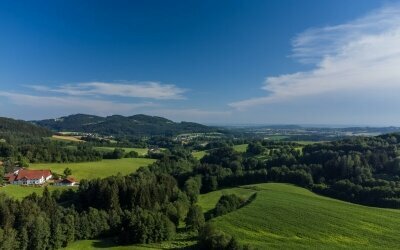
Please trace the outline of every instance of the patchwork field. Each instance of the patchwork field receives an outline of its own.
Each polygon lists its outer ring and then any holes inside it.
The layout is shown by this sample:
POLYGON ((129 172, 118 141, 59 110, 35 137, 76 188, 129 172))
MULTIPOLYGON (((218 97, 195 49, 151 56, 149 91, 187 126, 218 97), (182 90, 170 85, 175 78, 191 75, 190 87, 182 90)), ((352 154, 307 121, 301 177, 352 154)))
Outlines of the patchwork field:
MULTIPOLYGON (((317 195, 305 189, 285 184, 270 183, 266 184, 253 185, 257 194, 256 199, 248 205, 227 215, 212 220, 220 229, 235 236, 243 243, 249 244, 261 249, 382 249, 398 249, 400 242, 398 235, 400 231, 400 210, 384 209, 362 206, 344 202, 317 195)), ((209 203, 216 201, 215 197, 211 199, 207 195, 216 196, 215 192, 201 196, 200 203, 206 210, 213 206, 209 203), (210 201, 204 203, 206 199, 210 201)), ((236 189, 226 189, 225 192, 235 191, 236 189)))
POLYGON ((102 178, 120 173, 125 175, 134 172, 139 168, 143 166, 147 166, 156 160, 144 158, 123 158, 116 160, 104 160, 96 162, 70 163, 53 163, 37 164, 33 164, 28 168, 33 169, 49 169, 54 172, 61 174, 65 168, 70 168, 72 171, 72 175, 79 180, 81 179, 85 179, 102 178))

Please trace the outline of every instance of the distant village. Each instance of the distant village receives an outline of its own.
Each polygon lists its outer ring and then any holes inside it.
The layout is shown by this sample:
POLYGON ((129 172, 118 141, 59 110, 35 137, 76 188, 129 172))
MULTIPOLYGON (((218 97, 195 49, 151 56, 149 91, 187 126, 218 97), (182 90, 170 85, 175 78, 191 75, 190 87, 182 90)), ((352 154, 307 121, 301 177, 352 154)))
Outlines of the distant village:
MULTIPOLYGON (((14 167, 11 172, 5 173, 4 177, 4 181, 6 184, 19 185, 40 186, 48 184, 58 186, 74 186, 78 185, 78 183, 73 176, 66 176, 63 178, 59 178, 58 175, 53 175, 50 169, 36 170, 32 170, 27 168, 19 167, 14 167)), ((0 160, 0 166, 4 164, 0 160)))

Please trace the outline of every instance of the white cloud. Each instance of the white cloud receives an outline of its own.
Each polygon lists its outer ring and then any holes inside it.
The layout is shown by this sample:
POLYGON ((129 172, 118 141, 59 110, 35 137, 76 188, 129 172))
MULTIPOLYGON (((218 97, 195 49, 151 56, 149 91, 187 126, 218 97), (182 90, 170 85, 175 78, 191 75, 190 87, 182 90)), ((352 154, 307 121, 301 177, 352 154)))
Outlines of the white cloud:
POLYGON ((292 100, 298 98, 327 93, 338 93, 346 91, 357 91, 365 89, 376 90, 386 90, 391 92, 400 90, 400 6, 389 6, 381 9, 356 20, 340 25, 310 29, 298 35, 293 41, 293 57, 301 62, 315 64, 315 69, 267 78, 262 89, 268 92, 268 96, 247 99, 229 104, 232 108, 245 109, 249 107, 292 100))
POLYGON ((155 82, 123 83, 125 84, 118 83, 96 82, 89 82, 85 83, 71 84, 64 85, 54 88, 39 85, 27 86, 37 91, 43 91, 52 92, 75 96, 84 95, 97 95, 112 96, 131 97, 146 98, 162 100, 169 100, 184 99, 183 93, 187 91, 172 84, 164 84, 157 82, 155 82))
POLYGON ((71 112, 75 113, 80 112, 94 113, 100 115, 123 114, 129 114, 139 109, 149 107, 155 107, 156 105, 150 102, 140 103, 124 103, 93 99, 74 97, 40 96, 7 92, 0 92, 0 96, 4 97, 11 101, 15 105, 24 107, 25 110, 32 111, 36 108, 40 108, 41 111, 46 112, 43 110, 59 110, 60 113, 71 112))

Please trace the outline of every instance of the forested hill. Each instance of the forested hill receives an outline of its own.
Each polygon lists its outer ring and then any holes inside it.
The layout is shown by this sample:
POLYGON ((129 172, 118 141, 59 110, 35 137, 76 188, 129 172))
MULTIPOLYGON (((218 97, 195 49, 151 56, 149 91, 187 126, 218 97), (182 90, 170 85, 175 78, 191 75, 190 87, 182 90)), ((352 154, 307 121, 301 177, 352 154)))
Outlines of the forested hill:
POLYGON ((44 137, 51 136, 52 132, 51 131, 47 129, 25 121, 20 120, 16 120, 9 118, 0 117, 0 139, 7 137, 7 138, 12 135, 17 136, 41 137, 44 137))
POLYGON ((120 136, 144 136, 165 135, 169 136, 182 133, 203 132, 215 132, 215 128, 210 127, 196 123, 188 122, 174 122, 165 118, 140 114, 126 117, 124 116, 116 115, 105 117, 81 114, 77 114, 55 119, 51 119, 39 121, 35 121, 36 124, 55 131, 68 131, 94 133, 105 135, 120 136))

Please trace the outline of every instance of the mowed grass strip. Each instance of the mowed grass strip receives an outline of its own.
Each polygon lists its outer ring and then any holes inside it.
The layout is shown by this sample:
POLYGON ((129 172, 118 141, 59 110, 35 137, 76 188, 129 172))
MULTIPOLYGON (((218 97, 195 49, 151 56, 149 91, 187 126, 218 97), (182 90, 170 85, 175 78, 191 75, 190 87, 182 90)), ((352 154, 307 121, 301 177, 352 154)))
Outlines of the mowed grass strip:
POLYGON ((149 165, 155 161, 154 159, 140 158, 121 158, 123 159, 111 160, 104 160, 96 162, 70 163, 55 163, 35 164, 31 164, 30 169, 49 169, 54 172, 59 174, 63 173, 64 169, 69 168, 72 170, 72 174, 77 180, 86 179, 102 178, 120 173, 124 175, 129 174, 134 172, 141 167, 144 167, 149 165))
MULTIPOLYGON (((252 185, 259 188, 256 199, 246 206, 226 215, 211 220, 218 228, 238 238, 240 242, 252 245, 259 249, 398 249, 400 242, 400 210, 376 208, 353 204, 317 195, 305 189, 286 184, 270 183, 266 184, 252 185)), ((203 200, 208 198, 202 196, 199 204, 203 206, 203 200)), ((208 203, 205 210, 212 206, 208 203)), ((210 193, 205 195, 213 196, 216 194, 210 193)), ((217 199, 213 198, 212 203, 217 199)))

